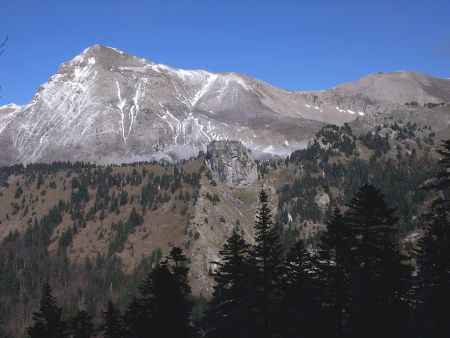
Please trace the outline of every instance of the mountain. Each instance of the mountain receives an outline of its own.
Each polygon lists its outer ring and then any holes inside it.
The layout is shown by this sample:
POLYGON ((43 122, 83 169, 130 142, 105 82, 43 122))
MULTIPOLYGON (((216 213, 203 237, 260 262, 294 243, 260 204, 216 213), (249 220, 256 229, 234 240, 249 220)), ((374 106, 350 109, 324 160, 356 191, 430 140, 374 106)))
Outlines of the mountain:
POLYGON ((370 121, 379 113, 385 114, 395 111, 422 111, 431 104, 447 107, 450 100, 450 81, 410 72, 400 72, 369 75, 356 82, 321 91, 289 91, 277 88, 256 79, 236 73, 212 73, 200 70, 187 71, 173 68, 129 55, 117 49, 96 45, 85 50, 72 60, 61 65, 54 76, 38 90, 31 102, 24 106, 8 105, 0 107, 0 164, 5 165, 19 163, 65 161, 83 161, 105 164, 157 159, 175 159, 188 158, 206 150, 207 144, 214 140, 230 139, 239 140, 257 156, 268 155, 286 155, 299 148, 303 148, 325 124, 341 124, 357 120, 370 121))

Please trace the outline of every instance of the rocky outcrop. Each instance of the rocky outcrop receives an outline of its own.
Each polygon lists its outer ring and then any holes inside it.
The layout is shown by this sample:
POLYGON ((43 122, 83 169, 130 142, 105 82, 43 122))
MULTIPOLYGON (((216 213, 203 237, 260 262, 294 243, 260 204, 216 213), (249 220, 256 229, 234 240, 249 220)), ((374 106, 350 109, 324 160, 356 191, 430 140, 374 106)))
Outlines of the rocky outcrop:
POLYGON ((324 192, 318 192, 315 198, 315 202, 322 212, 325 212, 328 207, 330 203, 330 198, 328 194, 324 192))
POLYGON ((208 146, 206 159, 208 164, 218 180, 232 186, 244 186, 249 184, 258 179, 257 167, 250 150, 244 147, 240 141, 213 141, 208 146))

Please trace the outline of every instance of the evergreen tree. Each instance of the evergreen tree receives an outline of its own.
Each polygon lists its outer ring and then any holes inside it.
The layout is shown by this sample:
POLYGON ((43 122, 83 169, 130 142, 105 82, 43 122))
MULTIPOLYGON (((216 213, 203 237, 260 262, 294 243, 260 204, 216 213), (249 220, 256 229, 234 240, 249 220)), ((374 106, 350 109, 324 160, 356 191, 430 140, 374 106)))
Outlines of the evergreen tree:
POLYGON ((148 336, 160 338, 178 337, 193 337, 196 333, 190 323, 191 319, 192 303, 188 298, 190 295, 190 289, 187 279, 188 270, 186 257, 182 253, 181 248, 173 248, 167 260, 152 270, 139 289, 140 297, 134 299, 127 309, 124 320, 127 324, 127 337, 146 337, 148 336))
POLYGON ((26 329, 28 335, 32 338, 63 338, 68 337, 66 332, 67 326, 65 322, 61 318, 62 310, 58 305, 55 299, 52 295, 52 290, 49 284, 45 283, 42 290, 42 294, 40 302, 40 307, 38 312, 33 312, 33 318, 34 324, 26 329))
POLYGON ((196 332, 194 328, 191 324, 193 306, 193 302, 191 300, 191 289, 188 280, 188 275, 189 269, 188 264, 188 260, 179 247, 173 247, 170 253, 166 258, 166 261, 161 263, 162 269, 166 268, 170 272, 171 280, 171 286, 170 297, 171 305, 170 314, 172 322, 172 332, 181 337, 192 337, 196 335, 196 332))
POLYGON ((72 338, 90 338, 93 333, 93 328, 92 317, 84 310, 79 310, 75 316, 71 319, 70 324, 72 334, 72 338))
MULTIPOLYGON (((124 337, 130 338, 135 337, 145 337, 146 331, 147 333, 149 329, 149 325, 151 325, 150 319, 151 319, 148 307, 148 302, 143 294, 141 297, 133 297, 133 298, 127 307, 122 319, 120 320, 124 323, 123 328, 123 333, 124 337)), ((151 279, 151 272, 143 283, 140 288, 145 284, 149 282, 150 277, 151 279)))
POLYGON ((104 319, 104 323, 102 329, 104 338, 119 338, 123 337, 123 331, 121 318, 119 312, 112 301, 108 301, 107 310, 103 314, 104 319))
POLYGON ((249 274, 250 269, 248 260, 249 246, 238 232, 235 229, 232 234, 228 239, 223 248, 219 253, 221 257, 221 261, 216 263, 218 267, 214 274, 214 278, 216 283, 214 287, 213 298, 206 315, 206 337, 224 338, 231 337, 251 337, 248 327, 243 319, 249 316, 248 310, 249 274))
POLYGON ((306 249, 302 240, 298 240, 287 255, 286 264, 286 271, 284 283, 284 295, 281 308, 282 318, 282 337, 319 337, 323 325, 327 322, 319 323, 318 315, 320 310, 320 304, 317 297, 319 284, 314 267, 313 257, 306 249))
POLYGON ((430 187, 440 193, 440 197, 433 201, 430 212, 424 218, 426 223, 424 236, 419 241, 418 271, 416 297, 418 304, 415 322, 419 329, 419 336, 433 338, 450 336, 450 323, 448 312, 450 305, 450 223, 449 219, 450 201, 449 195, 450 181, 450 140, 445 140, 443 144, 443 149, 439 150, 442 157, 439 162, 437 176, 430 187))
POLYGON ((333 211, 330 219, 327 223, 327 229, 321 238, 321 242, 319 246, 321 288, 320 295, 324 306, 322 309, 322 316, 328 319, 322 321, 322 329, 327 332, 329 337, 345 337, 345 324, 347 320, 347 315, 350 305, 351 298, 350 291, 350 285, 351 267, 354 266, 352 240, 354 238, 350 226, 345 224, 343 215, 341 214, 340 209, 336 207, 333 211))
POLYGON ((265 337, 271 337, 277 334, 279 330, 280 314, 280 310, 279 305, 282 291, 283 261, 283 251, 279 235, 272 220, 272 214, 268 202, 268 194, 262 189, 259 194, 259 200, 261 205, 257 213, 255 225, 255 245, 252 251, 251 263, 253 268, 253 285, 250 303, 253 307, 251 316, 249 317, 250 325, 253 325, 253 331, 256 336, 265 337))
POLYGON ((388 208, 380 191, 371 185, 367 184, 361 187, 348 206, 346 221, 352 227, 355 265, 351 266, 351 281, 352 303, 349 309, 349 321, 347 337, 390 337, 394 338, 404 337, 408 316, 408 299, 409 283, 411 276, 411 267, 405 263, 406 259, 399 252, 398 244, 395 237, 397 219, 394 215, 394 210, 388 208))

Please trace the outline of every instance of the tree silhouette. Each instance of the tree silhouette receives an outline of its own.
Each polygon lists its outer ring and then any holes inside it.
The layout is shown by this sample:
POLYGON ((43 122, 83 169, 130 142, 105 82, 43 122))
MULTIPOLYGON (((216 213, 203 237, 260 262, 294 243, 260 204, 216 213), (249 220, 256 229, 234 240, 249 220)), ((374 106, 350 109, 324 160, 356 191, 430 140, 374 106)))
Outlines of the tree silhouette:
POLYGON ((282 291, 283 261, 283 251, 279 236, 272 220, 272 214, 268 202, 268 194, 262 189, 259 194, 259 201, 261 205, 258 209, 255 225, 256 234, 255 237, 255 245, 252 251, 251 263, 253 268, 253 279, 252 298, 250 302, 253 306, 252 315, 248 319, 253 326, 253 334, 263 337, 270 337, 277 333, 279 329, 280 314, 279 303, 282 291))
POLYGON ((119 312, 112 301, 108 301, 107 310, 103 313, 104 321, 102 328, 104 338, 119 338, 123 337, 123 328, 121 318, 119 312))
MULTIPOLYGON (((173 247, 169 255, 166 257, 166 261, 161 263, 162 269, 166 268, 170 273, 171 278, 169 282, 170 290, 169 290, 171 306, 170 315, 172 323, 171 325, 171 329, 167 334, 175 334, 175 336, 184 337, 191 337, 196 335, 196 332, 191 324, 193 303, 189 298, 191 297, 191 289, 188 280, 188 275, 189 269, 188 264, 188 260, 179 247, 173 247)), ((164 297, 161 302, 165 302, 164 297)))
POLYGON ((450 335, 450 322, 447 311, 450 307, 450 230, 449 213, 450 201, 449 197, 450 179, 450 140, 445 140, 439 152, 442 157, 438 164, 438 172, 430 187, 439 193, 440 197, 433 201, 430 212, 424 217, 425 223, 425 230, 424 235, 419 241, 418 271, 416 296, 418 303, 415 322, 419 325, 420 337, 438 338, 450 335))
POLYGON ((45 283, 43 287, 39 311, 33 313, 33 325, 27 328, 26 331, 31 338, 63 338, 68 337, 66 332, 67 326, 65 322, 61 320, 62 313, 62 309, 58 306, 56 301, 52 294, 52 290, 49 284, 45 283))
POLYGON ((370 184, 362 186, 349 204, 346 216, 346 221, 352 228, 354 245, 355 249, 353 255, 356 264, 350 267, 352 272, 351 281, 352 302, 349 308, 349 321, 347 337, 404 337, 408 316, 408 300, 409 282, 411 278, 411 267, 405 263, 405 257, 401 255, 395 237, 397 219, 394 215, 395 211, 387 206, 380 191, 370 184))
POLYGON ((322 329, 326 331, 329 337, 345 337, 345 325, 351 301, 350 286, 351 267, 355 265, 353 255, 353 249, 352 244, 354 236, 349 225, 345 224, 343 215, 341 213, 340 209, 336 207, 333 211, 330 219, 327 223, 327 228, 321 239, 319 250, 320 263, 319 265, 321 281, 322 281, 320 293, 324 306, 322 315, 328 319, 323 321, 322 329))
POLYGON ((145 337, 149 336, 154 337, 193 337, 196 333, 190 323, 191 319, 192 303, 188 298, 190 295, 190 289, 187 279, 188 268, 187 261, 180 248, 173 248, 167 259, 154 269, 150 273, 139 289, 139 297, 135 298, 130 304, 127 309, 124 320, 127 324, 127 337, 145 337))
POLYGON ((251 332, 243 319, 249 316, 248 310, 249 276, 250 267, 248 262, 249 246, 235 229, 232 234, 228 239, 223 248, 219 253, 221 257, 221 261, 216 263, 218 267, 214 275, 215 283, 213 297, 206 315, 206 337, 215 337, 219 338, 236 337, 251 337, 251 332))
POLYGON ((90 338, 93 333, 93 328, 92 317, 84 310, 80 310, 70 321, 70 327, 72 335, 72 338, 90 338))
MULTIPOLYGON (((124 337, 139 337, 144 336, 149 329, 149 325, 151 325, 150 319, 151 319, 145 294, 141 294, 140 297, 134 297, 128 305, 123 316, 122 322, 124 323, 123 328, 124 337)), ((153 271, 147 276, 147 278, 140 287, 141 290, 144 285, 149 283, 150 278, 154 278, 151 275, 153 271)), ((158 267, 154 268, 157 269, 158 267)))
POLYGON ((284 281, 284 296, 282 300, 282 306, 280 310, 282 314, 281 319, 282 323, 281 328, 283 337, 319 337, 322 330, 318 324, 320 309, 320 304, 317 295, 318 280, 314 267, 313 257, 306 249, 302 240, 298 240, 290 251, 287 256, 286 269, 286 273, 284 281))

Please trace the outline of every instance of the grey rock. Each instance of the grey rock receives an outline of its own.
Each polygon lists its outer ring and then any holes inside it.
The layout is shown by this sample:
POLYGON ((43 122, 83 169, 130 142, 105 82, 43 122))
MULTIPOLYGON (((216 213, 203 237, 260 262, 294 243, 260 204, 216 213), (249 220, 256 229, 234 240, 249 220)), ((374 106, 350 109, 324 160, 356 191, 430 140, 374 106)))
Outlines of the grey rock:
POLYGON ((330 203, 330 198, 328 194, 324 192, 318 192, 315 198, 315 202, 321 210, 322 212, 326 211, 330 203))
POLYGON ((237 141, 212 141, 207 147, 207 154, 206 159, 209 166, 218 180, 225 183, 230 186, 244 186, 252 183, 258 179, 257 165, 250 151, 243 146, 241 142, 237 141))

